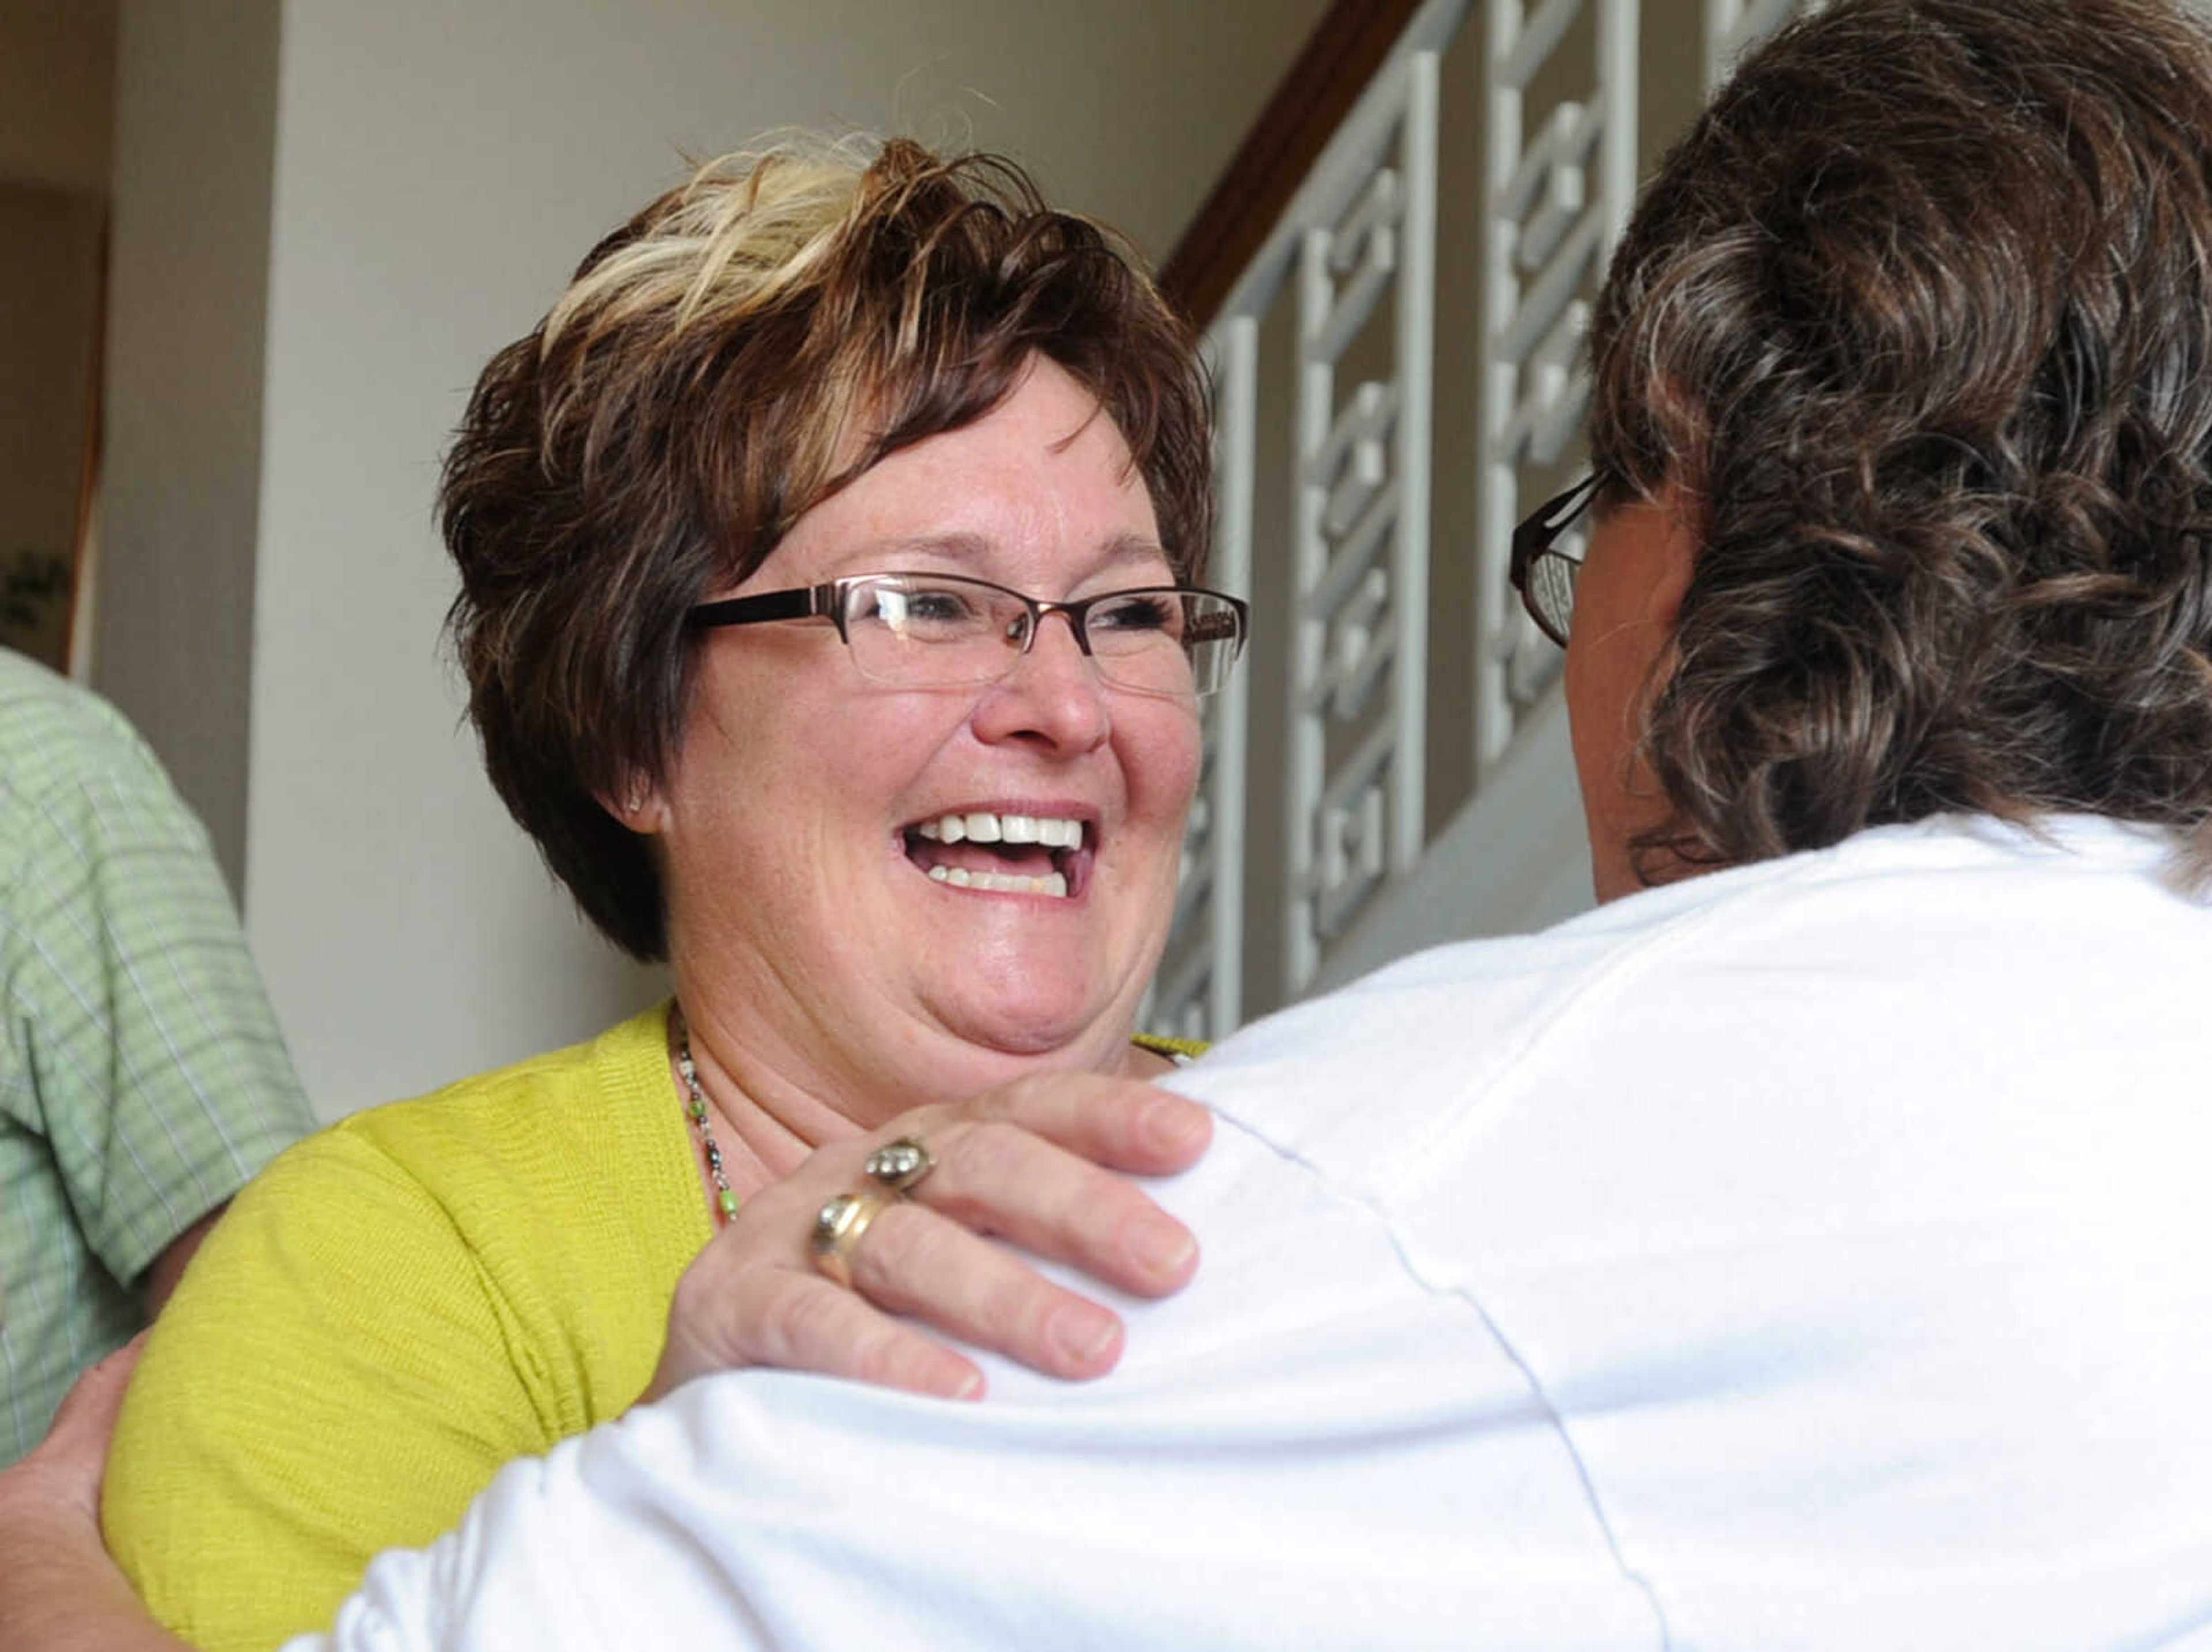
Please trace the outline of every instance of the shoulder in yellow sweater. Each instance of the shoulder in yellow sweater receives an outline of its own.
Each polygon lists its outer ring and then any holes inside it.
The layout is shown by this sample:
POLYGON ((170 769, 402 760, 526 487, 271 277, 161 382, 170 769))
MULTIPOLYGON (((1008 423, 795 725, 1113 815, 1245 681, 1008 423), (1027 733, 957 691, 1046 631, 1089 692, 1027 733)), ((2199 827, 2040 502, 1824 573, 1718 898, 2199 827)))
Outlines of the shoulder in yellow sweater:
POLYGON ((374 1554, 394 1545, 422 1546, 451 1525, 501 1466, 620 1413, 651 1378, 676 1278, 710 1235, 689 1141, 667 1072, 665 1006, 633 1018, 595 1040, 351 1119, 297 1145, 246 1189, 204 1248, 160 1321, 130 1394, 107 1473, 104 1515, 111 1547, 157 1618, 205 1652, 265 1648, 326 1624, 374 1554))

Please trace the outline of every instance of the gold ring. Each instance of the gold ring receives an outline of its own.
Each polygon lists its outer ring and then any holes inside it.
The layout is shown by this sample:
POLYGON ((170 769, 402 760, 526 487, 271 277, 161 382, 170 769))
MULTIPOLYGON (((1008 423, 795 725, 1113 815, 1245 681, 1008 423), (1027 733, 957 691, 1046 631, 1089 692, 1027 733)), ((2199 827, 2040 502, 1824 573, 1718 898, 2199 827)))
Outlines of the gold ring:
POLYGON ((850 1259, 868 1228, 889 1201, 872 1193, 844 1193, 833 1197, 821 1207, 814 1224, 811 1246, 817 1267, 836 1284, 849 1290, 853 1281, 850 1259))
POLYGON ((934 1169, 937 1162, 924 1144, 915 1137, 902 1137, 873 1151, 864 1163, 865 1174, 897 1194, 904 1196, 934 1169))

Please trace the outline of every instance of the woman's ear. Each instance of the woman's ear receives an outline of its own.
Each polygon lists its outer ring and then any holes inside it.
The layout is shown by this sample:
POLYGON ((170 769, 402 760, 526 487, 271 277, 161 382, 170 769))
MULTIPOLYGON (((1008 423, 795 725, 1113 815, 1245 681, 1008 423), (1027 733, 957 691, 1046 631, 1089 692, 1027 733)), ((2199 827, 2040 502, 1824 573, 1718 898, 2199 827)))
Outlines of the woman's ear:
POLYGON ((657 836, 667 829, 667 805, 660 787, 642 774, 633 773, 623 781, 618 791, 611 794, 604 792, 594 793, 596 800, 620 825, 643 836, 657 836))

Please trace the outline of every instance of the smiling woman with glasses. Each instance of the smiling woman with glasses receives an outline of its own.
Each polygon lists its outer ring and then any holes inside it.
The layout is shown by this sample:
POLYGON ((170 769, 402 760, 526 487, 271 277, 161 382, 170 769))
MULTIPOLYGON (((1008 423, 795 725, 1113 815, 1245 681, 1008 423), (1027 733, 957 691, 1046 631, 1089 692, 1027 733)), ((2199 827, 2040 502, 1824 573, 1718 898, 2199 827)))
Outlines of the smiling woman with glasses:
POLYGON ((674 997, 586 1044, 346 1121, 242 1198, 179 1296, 133 1388, 108 1479, 108 1532, 161 1616, 210 1649, 270 1645, 325 1622, 373 1553, 441 1530, 498 1469, 714 1366, 785 1364, 949 1396, 973 1395, 979 1369, 939 1333, 1073 1378, 1107 1370, 1121 1345, 1118 1317, 969 1230, 971 1223, 1142 1296, 1178 1289, 1196 1261, 1192 1238, 1116 1171, 1181 1169, 1203 1147, 1205 1114, 1138 1083, 1170 1061, 1134 1025, 1173 913, 1185 823, 1200 774, 1200 698, 1223 685, 1246 638, 1245 604, 1201 585, 1212 513, 1206 394, 1192 338, 1120 243, 1091 222, 1049 210, 1010 164, 888 146, 800 143, 710 165, 600 242, 545 319, 485 367, 445 469, 442 526, 462 579, 452 622, 486 766, 499 793, 589 919, 626 952, 669 966, 674 997), (1085 1102, 1040 1111, 1015 1082, 1051 1071, 1084 1075, 1085 1102))

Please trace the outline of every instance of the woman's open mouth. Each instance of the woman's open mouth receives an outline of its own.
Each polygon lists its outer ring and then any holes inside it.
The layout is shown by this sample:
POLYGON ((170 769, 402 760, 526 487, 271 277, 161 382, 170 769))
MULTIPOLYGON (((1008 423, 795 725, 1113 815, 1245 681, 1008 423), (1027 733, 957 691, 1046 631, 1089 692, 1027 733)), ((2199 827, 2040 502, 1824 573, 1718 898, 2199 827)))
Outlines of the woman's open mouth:
POLYGON ((933 881, 957 889, 1070 899, 1081 896, 1096 852, 1092 835, 1080 818, 981 811, 947 813, 909 824, 902 830, 906 857, 933 881))

